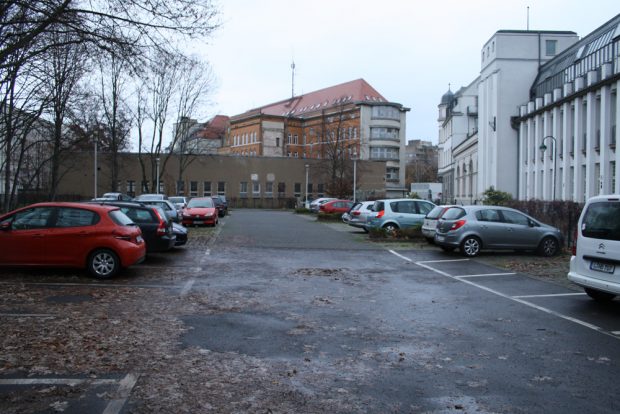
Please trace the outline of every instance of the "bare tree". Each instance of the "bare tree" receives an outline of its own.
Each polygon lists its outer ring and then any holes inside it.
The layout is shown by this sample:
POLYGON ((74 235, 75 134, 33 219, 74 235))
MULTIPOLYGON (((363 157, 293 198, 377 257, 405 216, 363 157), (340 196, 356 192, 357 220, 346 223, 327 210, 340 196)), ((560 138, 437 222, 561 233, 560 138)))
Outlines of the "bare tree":
MULTIPOLYGON (((333 196, 341 198, 350 197, 353 193, 353 157, 359 156, 359 146, 356 139, 353 135, 353 124, 349 120, 348 106, 343 103, 322 117, 322 130, 321 157, 324 171, 325 171, 326 192, 333 196)), ((343 101, 347 100, 342 98, 343 101)))
POLYGON ((182 60, 179 73, 180 77, 178 81, 178 102, 176 108, 176 126, 174 130, 170 149, 164 161, 164 171, 172 152, 178 157, 178 171, 177 182, 183 182, 184 172, 197 156, 205 152, 204 147, 200 145, 200 138, 191 133, 197 128, 189 120, 200 115, 196 113, 204 103, 213 86, 213 77, 210 68, 206 63, 191 58, 182 60))
POLYGON ((140 0, 104 0, 100 1, 80 0, 5 0, 0 7, 0 70, 13 65, 21 66, 24 62, 34 59, 45 53, 51 48, 79 43, 84 44, 131 59, 140 58, 147 49, 172 47, 174 35, 196 37, 209 35, 218 25, 215 21, 217 12, 210 0, 178 0, 162 1, 140 0), (54 33, 66 36, 47 36, 54 33))
POLYGON ((110 191, 119 191, 118 185, 119 171, 119 151, 128 148, 131 125, 131 120, 123 93, 125 89, 125 81, 128 74, 125 62, 113 54, 100 61, 101 86, 100 95, 100 100, 102 104, 102 121, 105 126, 104 142, 101 149, 110 153, 110 168, 108 169, 110 174, 110 191))

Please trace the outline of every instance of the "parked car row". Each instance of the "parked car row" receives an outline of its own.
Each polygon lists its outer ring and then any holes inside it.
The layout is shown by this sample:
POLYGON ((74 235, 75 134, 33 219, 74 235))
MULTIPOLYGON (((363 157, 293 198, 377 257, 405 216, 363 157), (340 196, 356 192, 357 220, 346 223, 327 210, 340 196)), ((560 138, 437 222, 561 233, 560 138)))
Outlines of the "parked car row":
POLYGON ((188 240, 188 229, 176 221, 189 225, 217 225, 219 211, 225 211, 217 208, 212 197, 194 198, 189 201, 181 214, 177 215, 177 210, 169 201, 147 196, 141 201, 128 201, 118 194, 105 194, 107 196, 80 203, 66 203, 56 202, 40 203, 21 208, 0 216, 0 266, 49 266, 86 268, 93 277, 101 279, 112 278, 122 269, 144 261, 147 253, 168 251, 174 247, 186 244, 188 240))
POLYGON ((482 249, 499 250, 503 249, 518 250, 534 250, 545 256, 552 256, 558 253, 563 242, 563 238, 559 229, 545 224, 517 210, 505 207, 476 205, 472 206, 442 205, 438 206, 426 200, 406 199, 386 199, 373 202, 357 202, 347 213, 343 214, 343 221, 355 227, 363 228, 367 232, 373 229, 382 229, 388 232, 393 232, 414 227, 420 227, 422 234, 429 242, 437 245, 445 251, 452 251, 458 248, 465 256, 472 257, 478 255, 482 249))

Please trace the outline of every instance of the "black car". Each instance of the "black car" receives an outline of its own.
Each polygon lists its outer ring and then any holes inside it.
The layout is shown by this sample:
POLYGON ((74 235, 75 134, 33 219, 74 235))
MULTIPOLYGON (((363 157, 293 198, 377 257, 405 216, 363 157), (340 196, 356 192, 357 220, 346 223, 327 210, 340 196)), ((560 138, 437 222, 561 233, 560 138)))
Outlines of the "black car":
POLYGON ((125 202, 110 200, 104 200, 89 203, 94 204, 101 204, 117 206, 126 215, 137 225, 139 226, 142 232, 142 236, 146 243, 147 253, 167 251, 174 247, 176 242, 176 238, 173 229, 172 222, 168 220, 162 210, 156 207, 136 202, 125 202))
POLYGON ((178 223, 173 222, 173 232, 176 238, 175 245, 176 246, 181 246, 186 244, 188 239, 188 232, 187 228, 182 225, 178 223))
POLYGON ((212 199, 218 212, 218 217, 224 217, 227 213, 227 202, 225 196, 215 195, 210 197, 212 198, 212 199))

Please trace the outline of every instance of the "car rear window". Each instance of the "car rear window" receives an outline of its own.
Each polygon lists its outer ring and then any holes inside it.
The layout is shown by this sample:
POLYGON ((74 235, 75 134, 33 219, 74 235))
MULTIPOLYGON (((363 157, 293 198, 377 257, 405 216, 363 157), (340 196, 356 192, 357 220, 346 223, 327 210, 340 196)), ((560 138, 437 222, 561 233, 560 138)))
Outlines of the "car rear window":
POLYGON ((466 214, 465 210, 459 207, 452 207, 445 211, 445 212, 441 217, 442 219, 449 220, 455 220, 459 219, 464 216, 466 214))
POLYGON ((384 210, 384 202, 380 201, 376 201, 373 207, 373 211, 378 212, 384 210))
POLYGON ((434 208, 424 217, 430 219, 435 219, 439 218, 441 214, 444 210, 444 207, 438 206, 434 208))
POLYGON ((589 205, 584 215, 582 222, 581 230, 584 237, 618 241, 620 240, 620 203, 616 202, 608 202, 606 201, 593 203, 589 205))
POLYGON ((108 213, 109 217, 117 224, 123 226, 133 225, 134 224, 130 218, 128 216, 118 209, 114 210, 113 210, 108 213))

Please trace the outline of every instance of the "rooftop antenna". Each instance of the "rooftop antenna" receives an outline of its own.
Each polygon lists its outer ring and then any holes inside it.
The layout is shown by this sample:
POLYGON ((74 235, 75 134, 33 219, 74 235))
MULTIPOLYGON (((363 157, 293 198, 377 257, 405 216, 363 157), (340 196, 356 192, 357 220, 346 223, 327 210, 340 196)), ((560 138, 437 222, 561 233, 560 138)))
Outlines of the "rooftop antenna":
POLYGON ((292 83, 291 96, 293 99, 294 95, 294 89, 295 71, 295 66, 294 59, 291 64, 292 76, 292 83))
POLYGON ((528 5, 527 7, 527 31, 531 30, 529 28, 529 11, 530 7, 528 5))

